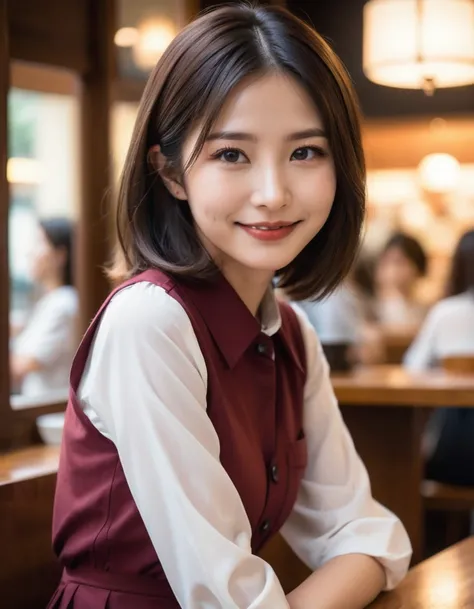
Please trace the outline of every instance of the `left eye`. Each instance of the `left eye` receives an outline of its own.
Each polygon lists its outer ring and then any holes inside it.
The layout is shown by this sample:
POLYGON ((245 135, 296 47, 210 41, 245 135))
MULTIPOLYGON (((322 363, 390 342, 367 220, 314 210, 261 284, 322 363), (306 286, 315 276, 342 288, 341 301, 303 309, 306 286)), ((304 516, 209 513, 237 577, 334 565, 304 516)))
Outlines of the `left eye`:
POLYGON ((317 157, 321 157, 325 156, 325 152, 321 148, 306 146, 297 149, 294 151, 291 157, 292 160, 301 161, 311 160, 317 157))

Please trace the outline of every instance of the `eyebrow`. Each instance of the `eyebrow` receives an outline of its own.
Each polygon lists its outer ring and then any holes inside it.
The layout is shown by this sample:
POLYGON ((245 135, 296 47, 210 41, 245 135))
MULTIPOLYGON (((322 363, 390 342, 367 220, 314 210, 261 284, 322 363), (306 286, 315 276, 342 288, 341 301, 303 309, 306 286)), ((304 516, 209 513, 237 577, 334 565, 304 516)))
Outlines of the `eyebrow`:
MULTIPOLYGON (((252 134, 243 132, 222 131, 220 132, 216 132, 210 133, 206 139, 206 141, 224 140, 247 141, 256 142, 258 138, 252 134)), ((288 141, 293 141, 305 139, 312 137, 328 137, 322 128, 317 128, 312 128, 290 134, 285 138, 288 141)))

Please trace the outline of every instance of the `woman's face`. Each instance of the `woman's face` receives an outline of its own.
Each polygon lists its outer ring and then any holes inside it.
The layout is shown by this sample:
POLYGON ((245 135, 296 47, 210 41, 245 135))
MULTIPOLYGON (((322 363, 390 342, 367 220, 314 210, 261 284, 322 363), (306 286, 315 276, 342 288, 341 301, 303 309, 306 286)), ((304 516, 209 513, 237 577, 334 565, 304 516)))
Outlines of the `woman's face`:
POLYGON ((30 254, 31 272, 34 281, 41 284, 53 281, 60 282, 62 276, 64 265, 64 252, 60 249, 55 249, 42 228, 38 226, 35 242, 32 246, 30 254))
MULTIPOLYGON (((239 273, 249 277, 248 273, 259 273, 263 279, 271 278, 275 271, 288 265, 322 228, 331 210, 336 190, 335 168, 319 112, 305 90, 291 77, 279 73, 243 81, 230 95, 199 156, 186 175, 182 197, 188 200, 200 238, 212 257, 225 274, 239 273)), ((185 162, 190 156, 199 133, 195 130, 185 142, 183 158, 185 162)))
POLYGON ((386 250, 381 256, 377 265, 376 274, 376 281, 379 286, 385 288, 391 288, 404 291, 411 289, 414 285, 419 277, 419 272, 416 266, 406 255, 401 248, 394 246, 386 250))

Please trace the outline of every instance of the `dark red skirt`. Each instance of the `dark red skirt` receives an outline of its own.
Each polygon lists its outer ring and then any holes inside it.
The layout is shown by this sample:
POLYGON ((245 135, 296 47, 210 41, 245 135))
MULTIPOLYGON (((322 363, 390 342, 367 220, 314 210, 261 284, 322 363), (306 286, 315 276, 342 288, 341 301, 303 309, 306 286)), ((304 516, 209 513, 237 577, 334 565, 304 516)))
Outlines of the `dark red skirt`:
POLYGON ((47 608, 48 609, 181 609, 171 590, 163 591, 161 582, 149 576, 109 572, 86 568, 72 570, 64 569, 61 581, 47 608))

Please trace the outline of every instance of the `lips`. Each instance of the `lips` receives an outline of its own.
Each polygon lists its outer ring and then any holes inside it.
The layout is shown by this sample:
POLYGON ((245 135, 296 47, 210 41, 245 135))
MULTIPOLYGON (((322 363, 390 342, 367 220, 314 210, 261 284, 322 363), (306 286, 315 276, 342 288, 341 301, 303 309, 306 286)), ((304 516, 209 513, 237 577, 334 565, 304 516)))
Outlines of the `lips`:
POLYGON ((237 222, 237 224, 243 227, 252 229, 261 230, 265 231, 276 230, 289 227, 297 224, 300 221, 292 222, 285 222, 267 222, 252 224, 245 224, 237 222))
POLYGON ((294 222, 279 221, 275 222, 264 222, 253 224, 249 224, 235 223, 250 236, 260 241, 270 242, 273 241, 278 241, 290 235, 300 221, 294 222))

